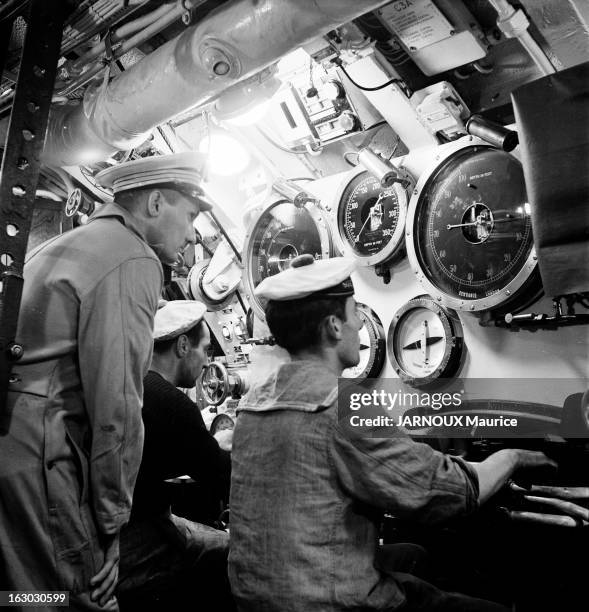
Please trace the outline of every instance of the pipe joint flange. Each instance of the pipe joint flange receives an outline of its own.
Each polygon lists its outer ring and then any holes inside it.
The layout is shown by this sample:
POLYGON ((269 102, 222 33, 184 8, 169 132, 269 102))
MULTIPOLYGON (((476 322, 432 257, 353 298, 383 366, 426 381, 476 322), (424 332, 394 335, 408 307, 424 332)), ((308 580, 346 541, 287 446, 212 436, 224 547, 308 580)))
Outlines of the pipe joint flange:
POLYGON ((222 78, 227 79, 236 79, 241 75, 242 71, 241 63, 235 50, 226 43, 213 38, 210 38, 203 41, 200 46, 199 51, 200 59, 203 67, 208 74, 210 79, 222 78))

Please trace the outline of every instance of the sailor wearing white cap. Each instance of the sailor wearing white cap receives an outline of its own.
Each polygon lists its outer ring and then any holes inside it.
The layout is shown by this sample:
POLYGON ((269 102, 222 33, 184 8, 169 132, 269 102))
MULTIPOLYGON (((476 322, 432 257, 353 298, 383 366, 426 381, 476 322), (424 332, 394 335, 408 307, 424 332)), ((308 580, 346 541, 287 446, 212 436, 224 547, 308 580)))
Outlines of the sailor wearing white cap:
POLYGON ((15 590, 70 590, 70 606, 86 610, 117 609, 114 597, 119 559, 119 532, 130 516, 132 494, 142 453, 143 425, 141 416, 143 381, 149 366, 153 347, 151 332, 163 281, 162 262, 173 263, 186 245, 195 242, 194 218, 209 207, 199 187, 203 156, 194 154, 163 156, 129 162, 104 170, 97 178, 99 184, 114 190, 115 203, 105 205, 87 224, 49 240, 28 255, 16 341, 25 347, 25 355, 15 367, 7 403, 15 424, 0 445, 0 479, 3 489, 0 501, 0 540, 3 544, 6 587, 15 590), (10 508, 3 508, 2 500, 10 500, 10 508))
POLYGON ((292 358, 241 398, 233 441, 231 491, 231 544, 228 574, 239 611, 267 611, 341 612, 345 610, 414 610, 507 612, 503 606, 454 593, 446 593, 411 574, 424 551, 407 545, 379 546, 378 517, 386 511, 426 524, 470 513, 504 483, 516 467, 549 464, 542 453, 511 450, 494 454, 481 464, 469 464, 399 434, 383 439, 382 429, 352 436, 345 424, 351 415, 348 403, 338 407, 338 378, 344 368, 358 364, 360 319, 356 313, 351 278, 354 263, 342 258, 314 261, 311 255, 293 259, 292 267, 260 283, 255 294, 268 301, 265 310, 267 323, 279 346, 286 348, 292 358))
POLYGON ((342 257, 315 261, 312 255, 306 253, 292 260, 291 267, 276 275, 264 279, 255 290, 256 295, 267 302, 265 309, 267 323, 278 345, 288 350, 295 359, 319 358, 327 364, 338 377, 345 368, 356 365, 359 361, 359 331, 362 326, 353 297, 354 289, 350 276, 356 266, 354 260, 342 257))
MULTIPOLYGON (((140 227, 148 242, 163 263, 172 264, 177 261, 179 255, 189 243, 195 243, 195 235, 192 223, 199 212, 212 210, 212 205, 204 195, 200 185, 202 181, 200 170, 204 163, 204 157, 197 153, 182 153, 172 155, 151 157, 124 163, 104 170, 95 177, 99 185, 113 191, 115 200, 114 210, 122 208, 133 215, 135 224, 140 227)), ((95 217, 113 216, 113 205, 107 205, 95 217)))
MULTIPOLYGON (((176 387, 193 388, 208 360, 207 351, 210 345, 210 333, 204 318, 206 306, 199 301, 175 300, 160 305, 154 320, 154 352, 150 370, 144 380, 144 399, 142 413, 145 429, 145 441, 142 460, 133 497, 131 520, 121 533, 121 558, 117 596, 135 610, 141 597, 158 589, 171 609, 183 609, 185 601, 193 601, 197 609, 225 611, 233 609, 226 604, 231 600, 226 567, 229 539, 227 533, 171 514, 172 492, 166 480, 186 475, 198 482, 200 505, 194 511, 203 514, 206 499, 213 508, 219 508, 219 499, 228 497, 230 466, 230 458, 206 428, 198 405, 176 387)), ((226 429, 224 442, 229 444, 233 432, 226 429)))

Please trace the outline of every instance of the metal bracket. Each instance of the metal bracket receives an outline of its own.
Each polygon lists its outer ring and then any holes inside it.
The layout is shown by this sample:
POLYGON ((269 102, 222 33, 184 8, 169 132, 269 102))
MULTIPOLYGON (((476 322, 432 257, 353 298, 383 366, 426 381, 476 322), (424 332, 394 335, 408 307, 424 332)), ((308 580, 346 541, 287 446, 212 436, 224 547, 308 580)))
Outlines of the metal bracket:
MULTIPOLYGON (((0 408, 4 409, 11 362, 22 357, 23 349, 14 350, 18 316, 22 294, 24 261, 34 206, 35 194, 41 166, 40 159, 43 147, 61 43, 64 22, 74 4, 57 0, 31 0, 27 22, 27 27, 0 174, 0 408)), ((0 435, 7 432, 11 415, 0 413, 0 435)))

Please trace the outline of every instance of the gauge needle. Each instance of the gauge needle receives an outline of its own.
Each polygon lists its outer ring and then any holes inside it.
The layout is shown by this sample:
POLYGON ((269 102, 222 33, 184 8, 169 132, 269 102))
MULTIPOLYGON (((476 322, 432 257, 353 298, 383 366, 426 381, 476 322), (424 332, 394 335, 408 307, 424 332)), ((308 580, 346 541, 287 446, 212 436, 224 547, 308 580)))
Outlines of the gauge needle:
MULTIPOLYGON (((402 346, 403 350, 412 350, 416 349, 421 348, 421 339, 411 343, 403 347, 402 346)), ((431 337, 427 337, 426 342, 426 346, 430 346, 444 339, 442 336, 433 336, 431 337)))
POLYGON ((424 320, 422 324, 421 348, 422 357, 423 357, 424 364, 428 364, 427 351, 427 339, 428 325, 427 320, 424 320))
POLYGON ((379 203, 383 196, 383 192, 379 194, 378 198, 374 205, 370 208, 369 213, 365 221, 357 235, 355 239, 355 242, 359 242, 360 238, 360 236, 365 227, 372 217, 373 212, 379 203))
POLYGON ((371 348, 369 346, 364 344, 360 344, 359 350, 361 351, 364 350, 371 348))

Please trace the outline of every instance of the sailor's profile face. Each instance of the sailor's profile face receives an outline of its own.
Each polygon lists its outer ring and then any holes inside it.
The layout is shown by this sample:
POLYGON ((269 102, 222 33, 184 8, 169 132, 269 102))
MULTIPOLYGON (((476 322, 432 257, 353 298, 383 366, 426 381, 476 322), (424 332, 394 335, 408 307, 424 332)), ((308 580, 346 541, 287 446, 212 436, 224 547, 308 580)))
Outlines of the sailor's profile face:
POLYGON ((177 263, 179 254, 183 252, 187 246, 196 242, 194 222, 200 211, 200 206, 197 199, 188 197, 180 191, 174 190, 167 190, 163 200, 157 226, 157 239, 152 246, 163 263, 171 265, 177 263))

